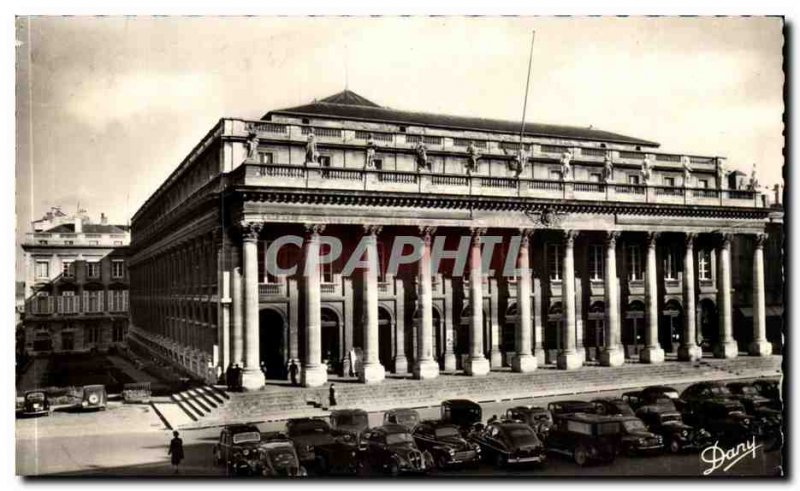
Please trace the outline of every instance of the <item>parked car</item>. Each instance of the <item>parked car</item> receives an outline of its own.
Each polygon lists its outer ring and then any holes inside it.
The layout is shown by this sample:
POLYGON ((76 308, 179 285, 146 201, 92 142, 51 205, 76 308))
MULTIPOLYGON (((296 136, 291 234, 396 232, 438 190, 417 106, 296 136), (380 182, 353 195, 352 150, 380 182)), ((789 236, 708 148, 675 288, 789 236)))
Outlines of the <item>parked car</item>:
POLYGON ((731 393, 733 398, 742 402, 748 414, 754 415, 759 409, 768 408, 775 410, 780 411, 781 405, 779 401, 775 401, 762 395, 753 383, 747 382, 733 382, 726 385, 728 389, 731 393))
POLYGON ((545 447, 532 428, 526 423, 507 421, 490 422, 484 427, 471 433, 470 439, 479 445, 484 459, 493 462, 498 468, 511 464, 534 463, 543 463, 546 459, 545 447))
POLYGON ((652 406, 672 410, 678 410, 676 402, 681 401, 678 399, 673 399, 662 394, 652 393, 648 395, 643 395, 641 391, 632 391, 622 394, 621 399, 627 403, 634 412, 644 407, 648 407, 652 406))
POLYGON ((50 404, 46 392, 39 390, 34 390, 25 392, 22 409, 22 415, 28 417, 44 415, 49 417, 50 413, 50 404))
POLYGON ((624 400, 620 398, 601 398, 590 401, 595 407, 595 413, 598 414, 603 415, 634 416, 634 412, 630 405, 624 400))
POLYGON ((640 391, 640 396, 644 399, 646 403, 650 404, 659 399, 666 398, 676 400, 680 398, 680 396, 677 390, 671 387, 665 386, 648 386, 640 391))
POLYGON ((570 456, 578 465, 582 466, 592 462, 600 462, 609 463, 614 461, 618 452, 620 433, 620 422, 613 417, 582 413, 575 413, 571 414, 564 414, 555 419, 555 423, 546 441, 546 447, 548 451, 570 456))
POLYGON ((553 425, 553 419, 552 415, 548 409, 541 407, 518 406, 506 410, 506 419, 526 423, 536 432, 540 439, 545 439, 553 425))
POLYGON ((84 410, 92 409, 101 410, 105 410, 107 405, 107 393, 104 385, 87 385, 82 387, 81 397, 81 401, 78 407, 84 410))
POLYGON ((572 400, 567 400, 563 401, 558 401, 549 403, 548 408, 554 420, 566 415, 579 413, 596 414, 597 410, 594 404, 586 401, 572 400))
POLYGON ((330 416, 331 428, 335 434, 349 434, 357 441, 361 433, 369 427, 368 416, 366 411, 359 409, 344 409, 332 411, 330 416))
POLYGON ((459 427, 463 433, 469 431, 473 425, 482 421, 482 409, 480 405, 472 401, 464 399, 454 399, 450 400, 446 400, 441 403, 441 420, 455 425, 459 427))
POLYGON ((389 424, 371 429, 362 436, 366 446, 362 453, 362 457, 366 466, 371 469, 377 469, 394 476, 403 473, 427 473, 434 465, 432 455, 428 452, 421 451, 416 445, 413 437, 404 426, 393 424, 389 424))
POLYGON ((639 410, 636 414, 648 428, 651 432, 661 435, 667 448, 673 453, 677 453, 687 450, 700 450, 713 443, 711 435, 706 429, 693 427, 684 423, 680 413, 671 409, 652 406, 639 410))
POLYGON ((759 392, 763 396, 775 401, 781 402, 781 388, 780 383, 776 380, 757 380, 752 384, 759 392))
POLYGON ((412 430, 420 420, 419 413, 413 409, 398 408, 396 409, 392 409, 385 412, 383 418, 383 424, 399 424, 406 427, 408 430, 412 430))
POLYGON ((332 472, 353 474, 358 471, 358 455, 356 441, 350 434, 344 434, 338 439, 327 422, 319 418, 297 418, 288 420, 286 424, 286 434, 294 444, 300 463, 306 465, 312 465, 317 472, 323 474, 332 472))
POLYGON ((663 437, 650 431, 640 419, 635 416, 615 416, 620 423, 619 446, 619 450, 629 455, 634 455, 648 453, 659 452, 664 449, 663 437))
POLYGON ((700 382, 688 386, 681 394, 680 398, 684 403, 687 410, 691 411, 694 404, 710 399, 731 398, 732 394, 729 389, 719 382, 700 382))
POLYGON ((683 413, 684 420, 688 424, 706 429, 713 437, 728 441, 741 441, 752 436, 756 433, 751 416, 747 416, 741 402, 732 399, 720 398, 713 398, 693 401, 689 407, 687 404, 687 411, 683 413))
POLYGON ((213 450, 213 458, 215 465, 224 465, 230 475, 256 475, 258 467, 257 449, 261 441, 261 433, 255 425, 247 424, 238 424, 224 426, 220 433, 219 439, 213 450))
POLYGON ((292 441, 285 435, 281 433, 272 433, 270 434, 262 434, 262 441, 257 450, 258 470, 257 474, 264 476, 275 477, 299 477, 308 475, 306 469, 301 465, 292 441))
POLYGON ((480 462, 481 449, 478 444, 470 442, 463 438, 458 427, 445 422, 433 421, 422 421, 413 428, 412 435, 417 446, 422 451, 426 451, 430 453, 436 466, 441 469, 459 465, 476 465, 480 462))

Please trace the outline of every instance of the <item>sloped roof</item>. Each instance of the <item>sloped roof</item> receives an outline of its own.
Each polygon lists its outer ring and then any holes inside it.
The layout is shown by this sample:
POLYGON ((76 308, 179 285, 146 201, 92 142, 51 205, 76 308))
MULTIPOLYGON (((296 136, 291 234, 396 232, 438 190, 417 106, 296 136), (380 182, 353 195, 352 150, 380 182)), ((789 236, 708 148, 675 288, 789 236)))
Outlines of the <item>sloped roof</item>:
MULTIPOLYGON (((128 229, 128 227, 124 225, 96 224, 84 224, 82 228, 83 233, 112 234, 118 234, 125 233, 128 229)), ((75 233, 75 228, 74 223, 70 223, 68 224, 62 224, 45 231, 48 233, 75 233)))
MULTIPOLYGON (((280 115, 322 117, 414 125, 452 129, 485 131, 517 134, 520 128, 520 121, 508 121, 475 117, 458 116, 397 110, 380 106, 349 90, 341 92, 312 103, 268 112, 261 118, 268 121, 273 114, 280 115)), ((559 138, 618 143, 654 147, 658 147, 659 143, 592 128, 534 123, 526 123, 524 135, 531 136, 559 138)))

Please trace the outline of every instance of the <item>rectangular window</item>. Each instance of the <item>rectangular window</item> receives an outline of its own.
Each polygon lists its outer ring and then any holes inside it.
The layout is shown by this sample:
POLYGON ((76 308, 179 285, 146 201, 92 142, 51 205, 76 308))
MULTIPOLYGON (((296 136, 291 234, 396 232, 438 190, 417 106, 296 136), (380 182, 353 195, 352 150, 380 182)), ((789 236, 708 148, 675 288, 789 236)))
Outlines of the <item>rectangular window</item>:
POLYGON ((36 260, 36 278, 43 279, 49 279, 50 275, 49 266, 50 266, 50 262, 46 260, 36 260))
POLYGON ((562 272, 561 269, 561 244, 551 243, 547 245, 549 277, 551 281, 560 281, 562 272))
POLYGON ((62 296, 61 300, 62 304, 61 311, 66 314, 71 314, 78 313, 78 303, 77 298, 74 291, 67 290, 62 292, 62 296))
POLYGON ((38 243, 40 245, 47 245, 48 243, 48 241, 46 240, 39 240, 38 243))
POLYGON ((665 247, 664 250, 663 264, 664 268, 664 275, 665 279, 672 280, 677 279, 677 267, 673 248, 669 247, 665 247))
POLYGON ((114 259, 116 260, 112 260, 112 278, 118 279, 124 277, 125 273, 125 267, 124 260, 120 260, 114 259))
POLYGON ((640 176, 635 174, 629 174, 628 177, 628 184, 635 185, 641 184, 640 183, 640 176))
POLYGON ((259 163, 264 164, 272 164, 273 162, 273 154, 269 152, 258 151, 258 159, 259 163))
POLYGON ((66 240, 65 243, 65 245, 74 245, 74 241, 70 240, 66 240))
POLYGON ((92 326, 94 327, 86 327, 86 342, 92 344, 99 343, 100 339, 100 328, 92 326))
POLYGON ((331 165, 331 158, 332 157, 328 156, 321 155, 318 157, 320 166, 325 167, 330 167, 331 165))
POLYGON ((86 262, 86 274, 88 278, 99 278, 100 274, 100 262, 86 262))
POLYGON ((602 181, 602 175, 599 173, 591 173, 589 177, 591 182, 598 182, 598 183, 602 181))
POLYGON ((112 340, 113 342, 118 343, 123 342, 124 338, 124 326, 120 325, 114 325, 113 327, 112 336, 113 336, 112 340))
POLYGON ((382 160, 380 159, 374 159, 373 162, 375 169, 380 170, 382 170, 382 160))
POLYGON ((667 187, 674 187, 675 185, 675 178, 673 177, 664 176, 663 179, 663 185, 667 187))
POLYGON ((627 261, 628 279, 631 281, 635 281, 642 280, 643 278, 641 259, 641 250, 639 244, 632 244, 627 246, 627 261))
POLYGON ((561 180, 561 172, 558 170, 550 170, 550 179, 558 181, 561 180))
POLYGON ((709 181, 706 179, 699 179, 698 182, 698 187, 700 188, 707 189, 709 186, 709 181))
POLYGON ((599 244, 590 245, 589 254, 590 252, 589 261, 591 280, 603 280, 604 276, 604 246, 599 244))
POLYGON ((62 273, 65 278, 70 278, 74 277, 74 262, 70 260, 68 261, 64 260, 66 261, 62 261, 62 273))
POLYGON ((711 281, 711 264, 710 251, 706 249, 702 249, 698 251, 698 276, 700 280, 707 281, 711 281))

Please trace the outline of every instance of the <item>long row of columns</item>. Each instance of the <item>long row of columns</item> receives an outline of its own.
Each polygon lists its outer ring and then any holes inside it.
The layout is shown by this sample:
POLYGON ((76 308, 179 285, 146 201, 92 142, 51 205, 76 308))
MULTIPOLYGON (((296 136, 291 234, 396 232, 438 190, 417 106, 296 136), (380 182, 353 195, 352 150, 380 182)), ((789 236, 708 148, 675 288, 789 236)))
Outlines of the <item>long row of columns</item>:
MULTIPOLYGON (((241 363, 244 368, 244 388, 259 388, 265 381, 259 367, 258 265, 257 244, 261 224, 249 224, 243 228, 242 269, 234 268, 232 276, 231 343, 231 363, 241 363)), ((305 290, 306 345, 301 381, 304 386, 318 386, 327 382, 327 371, 321 360, 320 234, 324 231, 324 225, 307 225, 305 248, 306 273, 305 290)), ((381 226, 365 226, 364 309, 363 349, 364 360, 358 374, 361 382, 372 383, 384 380, 385 370, 378 359, 378 262, 377 239, 381 226)), ((413 373, 416 378, 425 379, 438 377, 439 368, 433 357, 431 242, 435 227, 419 227, 423 245, 419 265, 419 306, 421 314, 417 329, 418 346, 413 373)), ((484 375, 490 371, 490 362, 483 354, 483 283, 481 237, 487 229, 473 229, 469 253, 469 294, 471 309, 469 355, 464 366, 465 374, 476 376, 484 375)), ((531 274, 529 251, 532 230, 522 229, 519 253, 516 263, 519 273, 517 286, 518 318, 515 334, 517 352, 512 361, 512 370, 520 372, 536 370, 538 360, 532 355, 531 274)), ((557 367, 572 370, 583 365, 583 357, 577 348, 574 244, 579 232, 567 229, 564 233, 562 265, 562 301, 564 320, 561 350, 557 358, 557 367)), ((616 242, 621 232, 611 230, 606 237, 605 295, 606 313, 606 346, 600 354, 601 365, 618 366, 625 362, 621 340, 619 286, 616 263, 616 242)), ((658 344, 658 330, 656 248, 659 233, 649 233, 647 241, 645 293, 647 314, 645 347, 640 356, 644 363, 661 363, 664 359, 664 351, 658 344)), ((718 301, 720 316, 720 341, 715 356, 730 358, 739 354, 732 332, 731 309, 730 235, 724 233, 720 253, 718 276, 718 301)), ((687 233, 684 260, 684 296, 686 303, 683 341, 678 354, 680 360, 694 360, 702 355, 696 343, 693 243, 696 235, 687 233)), ((750 347, 751 354, 764 356, 772 352, 767 340, 764 302, 763 253, 764 235, 757 236, 754 254, 754 340, 750 347)), ((537 336, 537 350, 542 340, 537 336)))

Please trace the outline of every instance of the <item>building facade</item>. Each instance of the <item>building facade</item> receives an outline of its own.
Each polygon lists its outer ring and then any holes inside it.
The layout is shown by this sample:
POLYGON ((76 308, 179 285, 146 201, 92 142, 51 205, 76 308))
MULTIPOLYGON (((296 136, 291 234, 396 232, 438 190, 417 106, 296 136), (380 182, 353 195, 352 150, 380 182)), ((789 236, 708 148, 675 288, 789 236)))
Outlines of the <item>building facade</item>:
POLYGON ((721 357, 772 354, 776 334, 767 337, 766 285, 784 285, 763 260, 768 226, 782 227, 782 209, 756 190, 755 176, 744 180, 725 168, 724 158, 660 153, 657 143, 594 129, 528 124, 521 136, 518 123, 393 110, 379 106, 348 90, 312 104, 267 113, 261 120, 221 119, 133 217, 131 255, 131 340, 211 382, 234 363, 244 367, 245 387, 257 390, 267 378, 286 378, 290 364, 298 364, 304 386, 324 384, 329 370, 347 374, 354 368, 362 382, 378 382, 390 371, 428 379, 443 371, 461 370, 477 376, 504 365, 524 373, 546 363, 570 370, 588 362, 616 366, 629 359, 658 364, 671 354, 682 360, 697 359, 704 350, 721 357), (421 260, 392 269, 393 250, 401 237, 416 237, 421 260), (363 260, 352 275, 348 270, 349 252, 359 250, 363 260), (295 272, 274 274, 272 266, 300 265, 295 272), (449 253, 439 269, 430 268, 431 257, 449 253), (503 275, 504 263, 518 267, 518 275, 503 275), (339 243, 344 254, 329 262, 339 243))
POLYGON ((108 224, 104 215, 98 223, 93 223, 83 210, 71 217, 55 207, 43 218, 34 222, 22 245, 25 255, 25 270, 24 349, 28 354, 66 353, 106 351, 112 346, 125 346, 128 327, 128 312, 129 286, 127 264, 130 233, 127 226, 108 224))

